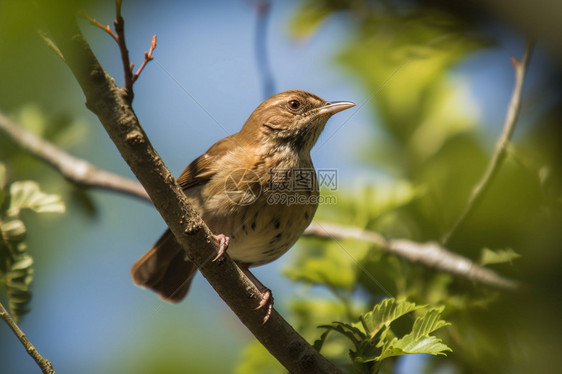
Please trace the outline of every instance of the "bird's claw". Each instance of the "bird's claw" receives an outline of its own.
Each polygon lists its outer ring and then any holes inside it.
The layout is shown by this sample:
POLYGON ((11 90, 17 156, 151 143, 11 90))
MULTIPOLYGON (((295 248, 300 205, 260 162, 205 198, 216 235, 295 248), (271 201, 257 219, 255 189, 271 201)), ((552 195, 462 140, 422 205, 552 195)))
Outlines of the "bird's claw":
POLYGON ((215 238, 219 243, 219 248, 216 256, 213 258, 212 262, 215 262, 221 259, 228 247, 230 238, 224 234, 220 234, 215 236, 215 238))
POLYGON ((262 299, 259 304, 255 309, 256 310, 263 309, 261 308, 267 307, 266 314, 264 317, 262 324, 265 324, 269 319, 272 313, 274 301, 271 291, 267 288, 262 294, 262 299))

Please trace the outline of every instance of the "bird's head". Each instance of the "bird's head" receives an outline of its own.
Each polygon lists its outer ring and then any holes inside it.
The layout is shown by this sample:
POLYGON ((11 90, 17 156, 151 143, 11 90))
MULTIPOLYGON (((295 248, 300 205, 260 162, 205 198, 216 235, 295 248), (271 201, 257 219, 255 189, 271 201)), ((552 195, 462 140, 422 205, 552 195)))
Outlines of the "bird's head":
POLYGON ((342 101, 336 102, 329 102, 311 93, 300 90, 289 90, 277 94, 267 99, 256 108, 239 133, 240 137, 253 142, 258 142, 269 149, 288 146, 298 153, 307 152, 311 150, 325 126, 328 119, 334 114, 354 106, 354 103, 342 101))

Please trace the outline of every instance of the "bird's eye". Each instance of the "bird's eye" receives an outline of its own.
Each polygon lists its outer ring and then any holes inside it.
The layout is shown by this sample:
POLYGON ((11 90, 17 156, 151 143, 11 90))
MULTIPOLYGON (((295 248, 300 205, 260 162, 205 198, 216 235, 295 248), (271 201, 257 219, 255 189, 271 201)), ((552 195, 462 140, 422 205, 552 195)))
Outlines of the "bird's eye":
POLYGON ((294 110, 298 109, 301 105, 301 103, 297 100, 290 100, 289 103, 290 108, 294 110))

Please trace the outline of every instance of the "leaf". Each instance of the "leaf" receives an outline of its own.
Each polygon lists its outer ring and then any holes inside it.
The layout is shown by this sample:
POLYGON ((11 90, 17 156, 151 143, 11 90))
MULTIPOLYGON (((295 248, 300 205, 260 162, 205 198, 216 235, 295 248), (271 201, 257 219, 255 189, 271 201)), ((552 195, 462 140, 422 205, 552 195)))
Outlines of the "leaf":
POLYGON ((510 248, 497 250, 495 251, 485 247, 482 251, 480 262, 481 265, 485 265, 512 262, 512 260, 522 256, 510 248))
POLYGON ((320 352, 329 334, 332 330, 327 328, 325 332, 321 334, 320 338, 314 341, 313 346, 318 352, 320 352))
POLYGON ((18 257, 14 263, 7 269, 6 278, 6 284, 10 311, 18 322, 23 315, 29 311, 28 304, 31 298, 30 285, 33 279, 33 258, 24 253, 18 255, 18 257))
POLYGON ((18 242, 24 239, 26 234, 26 229, 25 225, 21 220, 17 219, 11 219, 0 224, 0 230, 2 239, 12 242, 18 242))
POLYGON ((423 308, 423 306, 416 306, 416 304, 412 302, 402 301, 398 301, 393 298, 388 298, 373 308, 373 310, 361 316, 360 319, 363 332, 371 338, 375 336, 383 326, 389 326, 391 322, 408 313, 418 309, 423 308))
POLYGON ((353 325, 337 321, 336 321, 329 325, 323 325, 318 327, 325 328, 331 330, 336 331, 345 336, 358 348, 361 341, 366 339, 366 336, 360 329, 353 325))
POLYGON ((38 183, 31 181, 13 182, 10 187, 10 205, 8 209, 8 216, 17 216, 22 209, 30 209, 38 213, 49 212, 63 213, 65 210, 65 206, 59 195, 53 194, 46 194, 40 190, 38 183))
POLYGON ((401 339, 395 339, 390 343, 388 348, 384 350, 381 355, 373 359, 366 360, 363 362, 375 361, 381 361, 386 358, 400 355, 422 353, 437 355, 446 355, 445 351, 452 351, 449 347, 441 342, 441 340, 434 336, 430 336, 422 339, 415 340, 409 334, 401 339))
POLYGON ((445 326, 450 325, 450 323, 440 319, 443 308, 435 308, 430 310, 423 316, 416 318, 411 333, 407 334, 400 339, 394 338, 383 347, 383 351, 380 356, 372 358, 363 358, 365 362, 376 360, 381 361, 386 358, 406 354, 423 353, 436 355, 439 354, 445 355, 445 351, 452 351, 449 347, 441 342, 441 340, 434 336, 428 336, 434 331, 445 326))
POLYGON ((12 271, 23 270, 30 268, 33 264, 33 259, 30 255, 25 254, 21 256, 22 257, 15 262, 14 262, 11 268, 12 271))

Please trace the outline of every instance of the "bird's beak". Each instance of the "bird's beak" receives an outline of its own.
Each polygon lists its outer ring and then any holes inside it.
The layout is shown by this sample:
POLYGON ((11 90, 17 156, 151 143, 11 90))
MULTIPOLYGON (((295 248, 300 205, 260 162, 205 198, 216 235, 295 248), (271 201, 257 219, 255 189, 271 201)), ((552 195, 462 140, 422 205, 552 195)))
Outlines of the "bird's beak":
POLYGON ((355 104, 351 102, 343 101, 336 101, 332 102, 327 102, 324 106, 319 109, 318 114, 320 115, 327 114, 332 115, 355 106, 355 104))

